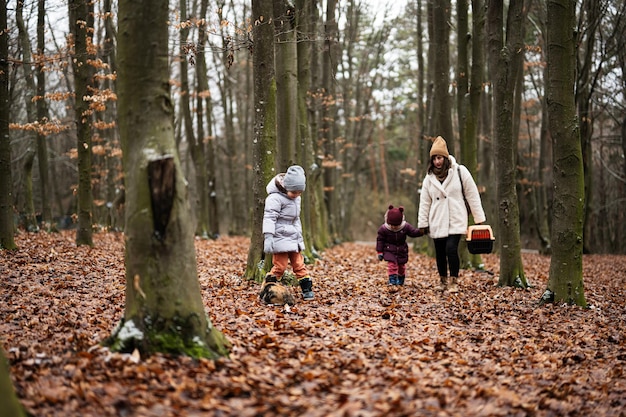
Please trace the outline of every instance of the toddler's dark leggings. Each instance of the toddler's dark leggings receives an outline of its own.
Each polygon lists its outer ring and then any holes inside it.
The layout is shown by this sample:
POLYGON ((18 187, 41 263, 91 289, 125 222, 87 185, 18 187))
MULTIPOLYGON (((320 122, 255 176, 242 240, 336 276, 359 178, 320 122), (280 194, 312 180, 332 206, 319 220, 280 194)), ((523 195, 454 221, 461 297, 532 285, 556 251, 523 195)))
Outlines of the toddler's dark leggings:
POLYGON ((460 261, 459 259, 458 248, 461 236, 459 233, 458 235, 453 235, 443 238, 434 239, 434 243, 436 252, 436 262, 439 275, 444 277, 448 276, 448 265, 449 267, 450 276, 457 277, 459 276, 460 261))

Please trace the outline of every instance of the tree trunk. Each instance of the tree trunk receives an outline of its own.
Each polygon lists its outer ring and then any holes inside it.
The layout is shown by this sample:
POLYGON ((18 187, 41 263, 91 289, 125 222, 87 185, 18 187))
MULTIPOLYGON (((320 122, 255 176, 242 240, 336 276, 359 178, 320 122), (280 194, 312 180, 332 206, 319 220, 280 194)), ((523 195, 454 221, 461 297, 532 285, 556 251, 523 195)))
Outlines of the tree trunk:
MULTIPOLYGON (((7 249, 12 250, 17 248, 14 239, 14 224, 13 195, 12 191, 13 187, 11 167, 11 154, 9 126, 10 110, 9 79, 8 38, 6 31, 0 38, 0 155, 0 249, 7 249)), ((6 0, 0 0, 0 27, 7 28, 7 9, 6 0)))
MULTIPOLYGON (((106 172, 106 182, 105 189, 108 213, 106 226, 108 230, 114 230, 119 231, 124 229, 123 212, 123 197, 124 197, 121 160, 120 153, 119 132, 117 128, 117 107, 109 101, 103 115, 106 126, 116 126, 103 132, 103 139, 106 143, 107 152, 104 156, 104 160, 106 172)), ((115 12, 111 0, 105 0, 103 4, 104 22, 104 40, 101 54, 103 62, 108 64, 108 74, 117 74, 115 22, 112 17, 115 12)), ((117 92, 116 81, 114 77, 104 77, 102 84, 105 91, 117 92)))
POLYGON ((516 74, 515 55, 523 53, 523 47, 521 35, 521 25, 525 22, 522 13, 523 0, 513 0, 509 6, 506 31, 507 35, 505 46, 503 31, 503 0, 490 0, 488 11, 489 43, 489 64, 492 80, 494 98, 493 111, 496 174, 497 188, 497 201, 499 213, 499 245, 501 270, 498 285, 525 288, 529 286, 523 270, 519 224, 519 208, 516 187, 516 178, 515 153, 512 128, 513 102, 516 74))
POLYGON ((456 101, 460 151, 457 155, 459 160, 469 168, 469 156, 463 152, 468 145, 468 138, 471 142, 470 136, 465 133, 468 114, 471 110, 468 102, 469 86, 469 66, 468 45, 470 41, 468 14, 468 0, 457 0, 457 31, 458 35, 457 47, 458 55, 457 59, 456 84, 457 84, 456 101))
MULTIPOLYGON (((245 188, 244 177, 245 153, 241 152, 242 146, 235 133, 234 120, 233 77, 228 73, 234 60, 235 47, 233 38, 229 35, 224 26, 220 24, 220 31, 222 39, 222 60, 225 71, 223 79, 222 104, 224 115, 224 135, 226 142, 226 151, 229 162, 227 168, 229 189, 238 191, 230 193, 229 216, 230 220, 229 231, 231 235, 246 235, 248 227, 248 209, 245 204, 245 193, 241 191, 245 188)), ((218 4, 218 14, 220 21, 224 20, 222 14, 225 2, 221 0, 218 4)), ((273 15, 269 14, 267 20, 273 15)))
POLYGON ((299 164, 307 169, 307 190, 302 196, 302 212, 301 216, 307 256, 316 256, 315 251, 327 247, 328 243, 328 231, 325 225, 325 205, 323 199, 323 184, 321 180, 321 170, 315 156, 313 137, 313 124, 310 116, 315 113, 309 99, 312 95, 312 84, 313 74, 312 63, 315 44, 308 34, 315 33, 317 17, 317 0, 296 0, 296 27, 298 35, 297 49, 298 103, 298 124, 296 150, 297 160, 299 164))
MULTIPOLYGON (((180 18, 182 23, 179 34, 180 44, 179 58, 181 86, 180 105, 183 121, 184 135, 187 142, 193 163, 194 183, 195 193, 194 191, 193 210, 196 219, 195 234, 203 238, 208 238, 208 209, 206 189, 206 172, 204 154, 202 150, 202 138, 199 131, 197 137, 193 127, 194 125, 190 107, 192 91, 189 83, 188 54, 193 60, 194 65, 197 65, 197 55, 205 51, 201 49, 191 50, 188 41, 190 29, 188 23, 187 0, 179 0, 179 6, 180 18)), ((198 120, 202 120, 201 115, 197 115, 198 120)))
MULTIPOLYGON (((7 359, 3 348, 0 345, 0 417, 21 417, 26 415, 24 410, 19 401, 14 389, 10 375, 10 371, 7 359)), ((0 7, 3 7, 6 11, 6 6, 2 4, 5 1, 1 1, 0 7)))
POLYGON ((328 0, 327 3, 324 36, 324 42, 322 60, 322 88, 324 93, 321 110, 321 140, 323 144, 324 159, 322 165, 324 172, 324 188, 329 224, 328 223, 331 238, 334 242, 338 240, 340 226, 339 225, 340 213, 339 208, 338 183, 339 157, 336 142, 335 120, 336 110, 336 82, 335 77, 338 59, 337 47, 338 25, 336 17, 337 0, 328 0))
MULTIPOLYGON (((465 100, 464 113, 464 118, 460 118, 459 123, 465 125, 460 137, 461 161, 469 170, 475 179, 479 180, 478 169, 478 127, 482 108, 481 106, 484 78, 484 22, 484 0, 472 0, 472 23, 471 48, 472 54, 471 71, 469 75, 470 82, 467 91, 463 90, 463 96, 470 95, 467 99, 459 96, 459 101, 465 100)), ((477 254, 473 255, 467 253, 469 267, 478 267, 483 264, 481 256, 477 254)), ((492 193, 496 190, 488 189, 487 193, 492 193)), ((464 33, 459 30, 459 37, 464 33)), ((481 182, 477 181, 480 190, 481 182)))
POLYGON ((267 266, 263 261, 263 243, 262 226, 266 185, 275 174, 274 167, 274 158, 276 143, 276 88, 274 56, 274 29, 270 18, 273 14, 272 0, 252 0, 253 30, 254 45, 253 56, 254 78, 254 106, 255 112, 253 158, 253 166, 254 176, 253 185, 252 229, 251 244, 248 252, 247 265, 245 275, 247 279, 259 281, 264 277, 267 266))
POLYGON ((278 172, 285 172, 288 167, 296 162, 297 98, 297 49, 295 25, 295 10, 286 0, 273 2, 274 21, 276 42, 274 43, 275 47, 276 99, 277 145, 275 162, 278 172))
MULTIPOLYGON (((36 106, 37 118, 41 123, 45 123, 48 119, 48 111, 47 102, 44 98, 46 90, 46 76, 45 65, 42 59, 44 55, 45 47, 45 19, 46 15, 45 4, 45 0, 38 0, 37 46, 37 50, 39 57, 36 64, 37 72, 37 85, 36 89, 38 98, 36 106)), ((37 134, 37 153, 40 181, 41 209, 42 221, 49 231, 52 227, 52 214, 50 197, 49 165, 47 137, 42 131, 37 134)))
POLYGON ((583 283, 582 267, 584 202, 584 178, 580 137, 580 126, 576 117, 576 108, 574 95, 575 73, 575 46, 577 40, 573 31, 575 19, 575 3, 568 0, 548 0, 548 87, 548 106, 550 130, 553 138, 554 184, 553 220, 552 227, 552 254, 547 289, 541 300, 542 303, 549 302, 575 304, 581 306, 586 306, 583 283))
MULTIPOLYGON (((215 194, 214 175, 214 168, 211 163, 211 172, 208 168, 204 142, 207 138, 205 134, 204 101, 210 99, 210 93, 208 85, 206 57, 205 53, 207 33, 206 22, 198 25, 198 44, 195 59, 196 76, 197 80, 196 109, 196 119, 197 133, 195 142, 191 146, 192 157, 194 161, 198 194, 198 225, 196 229, 196 234, 205 235, 210 238, 216 238, 219 232, 216 223, 212 222, 210 197, 215 194)), ((202 0, 199 15, 200 20, 206 19, 208 8, 208 0, 202 0)), ((206 112, 211 111, 211 107, 207 105, 206 112)), ((212 138, 208 137, 208 142, 212 144, 212 138)))
MULTIPOLYGON (((197 145, 201 148, 197 150, 200 158, 205 158, 204 168, 198 167, 205 174, 204 181, 206 188, 205 190, 207 223, 208 233, 211 238, 218 238, 220 231, 219 226, 217 188, 216 180, 217 176, 216 172, 215 139, 212 128, 213 122, 212 114, 213 110, 212 98, 210 92, 207 74, 206 47, 208 30, 206 24, 199 25, 198 36, 198 54, 196 58, 196 69, 198 90, 197 99, 197 109, 198 141, 197 145), (206 113, 206 121, 207 131, 205 136, 203 128, 204 124, 203 119, 206 113)), ((209 0, 202 0, 200 18, 205 19, 209 6, 209 0)))
POLYGON ((89 61, 94 59, 93 47, 90 47, 94 25, 94 4, 89 0, 69 0, 70 31, 73 35, 74 45, 74 53, 72 57, 72 64, 74 76, 74 82, 75 102, 74 106, 77 140, 78 164, 78 187, 77 204, 78 226, 76 233, 76 244, 93 246, 92 215, 93 199, 91 179, 92 172, 92 146, 91 113, 88 98, 92 93, 89 88, 93 85, 93 71, 89 61))
POLYGON ((449 52, 449 36, 450 0, 429 0, 434 3, 432 7, 433 15, 433 39, 431 43, 431 47, 434 51, 433 108, 434 115, 433 120, 433 136, 435 137, 439 135, 443 136, 447 142, 451 155, 456 153, 457 141, 454 136, 452 127, 451 108, 449 90, 450 81, 449 76, 450 65, 449 52))
MULTIPOLYGON (((33 168, 36 152, 37 134, 30 131, 24 131, 27 138, 26 151, 23 158, 24 162, 22 166, 23 176, 23 197, 19 208, 20 212, 20 217, 25 229, 30 232, 34 232, 39 231, 35 213, 33 194, 33 168)), ((23 94, 24 98, 28 124, 33 124, 36 120, 36 107, 33 99, 36 92, 36 88, 34 80, 35 75, 30 64, 32 61, 31 50, 31 46, 28 33, 23 20, 23 12, 24 0, 18 0, 16 10, 16 21, 19 32, 19 41, 22 51, 23 61, 28 64, 20 66, 24 73, 26 88, 23 94)))
POLYGON ((125 252, 126 274, 126 304, 124 317, 120 325, 106 342, 114 350, 128 352, 137 349, 143 355, 159 352, 200 357, 216 358, 228 354, 228 341, 212 324, 204 308, 197 273, 194 242, 194 229, 191 221, 189 196, 174 137, 173 116, 174 112, 169 89, 168 56, 160 49, 168 43, 168 0, 124 0, 119 3, 118 57, 119 61, 119 121, 126 186, 126 243, 125 252))
MULTIPOLYGON (((537 196, 537 200, 535 210, 537 214, 537 222, 536 226, 540 242, 540 252, 543 254, 551 254, 550 226, 549 224, 550 214, 550 201, 548 194, 551 189, 552 179, 549 168, 552 164, 552 140, 549 130, 547 101, 545 92, 537 95, 541 97, 541 116, 540 139, 540 149, 538 166, 537 171, 537 186, 535 187, 537 196)), ((547 27, 544 15, 542 21, 542 33, 547 34, 547 27)), ((545 34, 541 41, 542 51, 547 51, 545 39, 545 34)), ((548 72, 546 67, 543 71, 543 79, 548 81, 548 72)))
POLYGON ((600 24, 600 0, 586 0, 581 3, 580 15, 587 18, 584 33, 579 34, 580 47, 576 48, 580 58, 575 61, 577 65, 577 85, 575 89, 576 93, 575 97, 580 125, 580 134, 584 175, 585 204, 583 226, 584 230, 583 237, 583 251, 587 253, 591 252, 592 225, 589 221, 594 210, 593 192, 594 188, 593 175, 593 162, 592 139, 594 118, 593 114, 594 86, 597 75, 592 69, 597 66, 599 72, 603 66, 593 61, 597 59, 595 50, 596 38, 600 24))

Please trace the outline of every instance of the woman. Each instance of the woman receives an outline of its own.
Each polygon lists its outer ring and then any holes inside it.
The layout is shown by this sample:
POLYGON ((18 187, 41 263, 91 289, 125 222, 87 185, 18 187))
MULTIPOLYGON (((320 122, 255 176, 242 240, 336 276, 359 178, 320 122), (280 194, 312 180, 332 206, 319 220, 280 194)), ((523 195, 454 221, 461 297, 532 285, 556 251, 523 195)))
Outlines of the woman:
POLYGON ((468 226, 468 213, 466 205, 466 200, 476 224, 482 223, 486 220, 478 189, 469 170, 464 166, 457 163, 455 158, 449 154, 446 142, 443 137, 438 136, 433 143, 430 152, 430 159, 426 175, 422 183, 418 220, 418 227, 432 238, 435 246, 437 267, 440 278, 440 291, 458 292, 458 280, 460 265, 458 247, 462 234, 466 233, 468 226), (450 276, 450 282, 448 278, 448 267, 450 276))

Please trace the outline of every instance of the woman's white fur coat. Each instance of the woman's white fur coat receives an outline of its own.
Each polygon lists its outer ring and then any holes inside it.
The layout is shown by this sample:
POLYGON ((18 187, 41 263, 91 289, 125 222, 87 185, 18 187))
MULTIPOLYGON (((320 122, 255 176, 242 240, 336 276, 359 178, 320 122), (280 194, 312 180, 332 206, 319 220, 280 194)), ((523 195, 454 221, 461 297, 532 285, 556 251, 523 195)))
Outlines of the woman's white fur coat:
POLYGON ((469 170, 464 166, 457 163, 454 157, 450 155, 450 168, 446 179, 441 183, 434 174, 428 173, 424 178, 420 192, 420 201, 418 219, 418 228, 429 228, 429 236, 434 239, 456 234, 465 234, 468 227, 468 214, 463 197, 463 192, 473 215, 475 223, 483 223, 486 219, 477 186, 469 170), (461 181, 459 177, 459 170, 463 185, 463 191, 461 187, 461 181))

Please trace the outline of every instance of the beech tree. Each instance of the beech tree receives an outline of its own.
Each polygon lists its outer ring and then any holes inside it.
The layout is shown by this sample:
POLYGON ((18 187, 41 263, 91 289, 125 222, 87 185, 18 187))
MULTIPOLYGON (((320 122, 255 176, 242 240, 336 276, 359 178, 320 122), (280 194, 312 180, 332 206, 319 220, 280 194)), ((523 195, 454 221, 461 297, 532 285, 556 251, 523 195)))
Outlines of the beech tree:
MULTIPOLYGON (((48 121, 48 108, 46 100, 43 99, 46 92, 46 77, 45 64, 42 59, 45 49, 45 41, 44 34, 46 29, 45 24, 46 11, 45 10, 45 0, 38 0, 37 41, 37 52, 38 58, 36 62, 36 70, 37 85, 36 89, 37 101, 36 107, 37 119, 41 122, 48 121)), ((41 200, 41 208, 42 220, 48 229, 53 228, 52 224, 51 197, 49 187, 50 181, 47 137, 44 132, 39 131, 37 134, 37 153, 39 173, 41 184, 40 188, 41 200)))
POLYGON ((516 175, 515 152, 512 127, 513 100, 517 77, 516 55, 523 53, 523 40, 521 36, 521 26, 523 22, 523 0, 511 0, 508 11, 506 25, 503 20, 504 9, 502 0, 489 0, 487 12, 489 68, 491 75, 494 96, 493 113, 494 158, 496 166, 496 187, 498 214, 499 250, 501 267, 498 285, 525 288, 529 285, 525 276, 522 262, 519 217, 519 208, 516 187, 516 175))
POLYGON ((254 85, 254 107, 255 111, 253 157, 253 180, 252 233, 245 274, 246 278, 260 281, 264 276, 266 265, 259 267, 263 256, 263 244, 262 225, 267 182, 275 175, 276 131, 276 86, 274 56, 274 27, 272 23, 272 17, 274 12, 272 0, 252 0, 253 30, 254 47, 253 51, 254 85))
POLYGON ((159 352, 214 358, 228 354, 228 341, 212 324, 204 309, 197 273, 194 242, 194 233, 187 184, 176 147, 173 122, 174 109, 169 90, 168 54, 164 46, 168 44, 168 0, 122 0, 119 5, 118 55, 119 73, 119 102, 118 111, 126 191, 125 225, 126 304, 124 316, 119 326, 105 342, 113 350, 131 352, 136 349, 143 355, 159 352))
POLYGON ((552 253, 549 278, 546 291, 543 296, 541 302, 563 302, 586 306, 583 284, 582 267, 583 241, 584 182, 582 148, 580 138, 580 125, 577 119, 574 92, 575 74, 575 50, 576 36, 573 30, 575 19, 575 3, 568 0, 548 0, 548 93, 547 97, 549 118, 549 125, 553 140, 553 149, 554 193, 552 227, 552 253))
POLYGON ((91 177, 92 159, 92 143, 91 114, 89 97, 93 92, 90 88, 93 84, 93 70, 89 61, 94 59, 95 53, 93 42, 94 14, 94 6, 91 0, 69 0, 70 31, 73 37, 74 47, 74 53, 72 57, 72 64, 74 79, 74 113, 76 128, 78 160, 78 174, 77 207, 78 227, 76 233, 76 244, 93 246, 92 216, 93 200, 91 177))
POLYGON ((9 88, 8 32, 7 29, 7 9, 5 0, 0 0, 0 115, 0 249, 14 249, 17 247, 14 240, 14 219, 12 191, 11 153, 9 129, 9 109, 10 105, 9 88))
MULTIPOLYGON (((36 146, 37 136, 36 132, 25 130, 24 135, 25 142, 22 169, 22 198, 19 207, 20 216, 27 231, 33 232, 39 230, 36 218, 33 197, 33 169, 36 153, 36 146)), ((22 50, 23 64, 21 68, 23 72, 26 87, 23 96, 27 119, 28 124, 33 124, 36 120, 36 108, 34 98, 36 94, 35 77, 32 66, 33 59, 31 53, 31 45, 29 35, 23 17, 24 0, 18 0, 16 7, 16 21, 18 29, 19 42, 22 50)))
MULTIPOLYGON (((3 349, 0 345, 0 417, 21 417, 26 415, 17 397, 11 380, 8 363, 3 349)), ((0 7, 4 7, 1 3, 0 7)))

